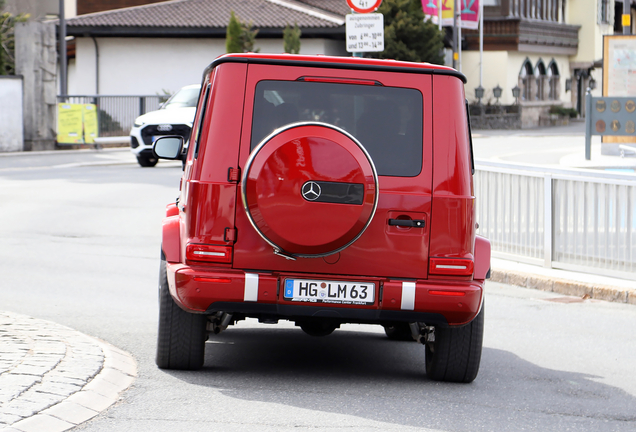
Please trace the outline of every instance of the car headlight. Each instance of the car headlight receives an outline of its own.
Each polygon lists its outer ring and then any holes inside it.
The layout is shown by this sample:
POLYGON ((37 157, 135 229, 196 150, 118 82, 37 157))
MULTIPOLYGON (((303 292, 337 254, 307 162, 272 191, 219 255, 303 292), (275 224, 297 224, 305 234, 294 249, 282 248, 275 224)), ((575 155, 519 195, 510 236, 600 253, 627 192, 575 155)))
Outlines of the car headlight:
POLYGON ((140 126, 144 125, 144 121, 139 119, 138 117, 134 122, 134 126, 136 127, 140 127, 140 126))

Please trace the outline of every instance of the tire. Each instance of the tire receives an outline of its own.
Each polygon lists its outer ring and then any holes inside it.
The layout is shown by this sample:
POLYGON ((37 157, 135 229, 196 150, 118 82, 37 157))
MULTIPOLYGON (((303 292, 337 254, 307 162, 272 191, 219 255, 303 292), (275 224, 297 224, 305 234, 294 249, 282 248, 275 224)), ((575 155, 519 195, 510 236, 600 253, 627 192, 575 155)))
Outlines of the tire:
POLYGON ((162 256, 159 280, 159 321, 156 363, 159 368, 164 369, 187 370, 195 370, 203 367, 204 359, 205 343, 207 336, 206 326, 208 316, 189 313, 181 309, 173 300, 168 287, 165 257, 162 256))
POLYGON ((307 334, 314 337, 322 337, 330 335, 334 330, 340 326, 329 322, 317 321, 305 321, 298 324, 303 331, 307 334))
POLYGON ((478 373, 482 349, 484 322, 484 305, 481 310, 472 322, 464 326, 456 328, 443 328, 437 327, 435 333, 435 342, 426 344, 426 373, 429 378, 436 381, 440 381, 464 383, 470 383, 475 379, 478 373))
POLYGON ((414 341, 410 327, 408 323, 395 323, 391 325, 383 325, 387 337, 391 340, 400 341, 414 341))
POLYGON ((158 162, 158 158, 157 158, 153 156, 149 156, 137 155, 137 160, 140 166, 143 167, 154 167, 158 162))

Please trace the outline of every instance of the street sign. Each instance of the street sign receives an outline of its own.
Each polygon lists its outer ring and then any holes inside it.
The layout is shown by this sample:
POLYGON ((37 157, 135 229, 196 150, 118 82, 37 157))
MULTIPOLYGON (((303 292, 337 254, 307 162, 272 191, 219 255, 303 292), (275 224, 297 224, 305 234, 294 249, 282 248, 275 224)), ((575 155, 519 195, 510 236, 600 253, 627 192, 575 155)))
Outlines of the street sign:
POLYGON ((358 13, 368 13, 373 12, 379 7, 383 0, 347 0, 347 3, 351 9, 358 13))
MULTIPOLYGON (((586 133, 585 156, 586 160, 591 160, 591 137, 594 135, 609 136, 625 136, 636 137, 636 97, 594 97, 588 92, 586 96, 586 133)), ((634 147, 624 146, 620 146, 621 150, 626 151, 635 152, 634 147)))
POLYGON ((346 15, 346 48, 348 52, 379 52, 384 51, 384 33, 383 14, 377 13, 371 14, 350 14, 346 15))

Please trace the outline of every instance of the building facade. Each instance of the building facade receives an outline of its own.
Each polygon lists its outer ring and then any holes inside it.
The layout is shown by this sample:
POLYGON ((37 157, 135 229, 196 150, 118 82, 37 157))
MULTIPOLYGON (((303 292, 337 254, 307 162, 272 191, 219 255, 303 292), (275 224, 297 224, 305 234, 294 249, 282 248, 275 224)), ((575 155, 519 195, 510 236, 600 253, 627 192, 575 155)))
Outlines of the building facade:
MULTIPOLYGON (((529 117, 525 122, 527 126, 536 121, 538 116, 545 115, 552 105, 575 108, 583 117, 585 108, 584 99, 586 90, 591 87, 595 95, 601 95, 603 44, 603 36, 622 32, 621 17, 623 5, 619 0, 484 0, 484 12, 483 67, 482 84, 484 90, 484 104, 496 102, 492 90, 498 86, 503 90, 499 102, 503 104, 519 103, 529 117), (512 91, 516 86, 519 90, 519 97, 515 98, 512 91)), ((462 71, 468 78, 466 90, 469 101, 476 102, 474 90, 479 86, 479 32, 465 30, 462 71)), ((626 5, 628 13, 632 15, 632 30, 636 29, 634 22, 636 11, 632 5, 626 5)))

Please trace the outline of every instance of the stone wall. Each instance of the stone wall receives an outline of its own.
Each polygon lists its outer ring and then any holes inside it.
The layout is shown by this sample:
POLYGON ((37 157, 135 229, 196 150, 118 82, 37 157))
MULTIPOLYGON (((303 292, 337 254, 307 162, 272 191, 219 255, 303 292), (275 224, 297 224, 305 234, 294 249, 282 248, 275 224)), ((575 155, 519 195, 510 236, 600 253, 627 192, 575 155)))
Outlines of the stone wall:
POLYGON ((554 101, 549 102, 530 102, 518 105, 501 106, 503 105, 485 106, 480 107, 476 105, 470 106, 471 126, 474 129, 529 129, 548 126, 560 126, 569 124, 569 118, 552 115, 549 114, 550 108, 554 103, 554 101))
POLYGON ((55 24, 32 21, 16 24, 15 33, 15 44, 16 74, 22 75, 24 92, 23 99, 24 137, 24 150, 50 150, 55 148, 56 138, 56 77, 57 59, 55 29, 55 24))
POLYGON ((470 108, 470 115, 471 129, 479 130, 480 129, 521 129, 521 116, 518 105, 506 106, 499 105, 489 106, 484 106, 472 105, 470 108))

